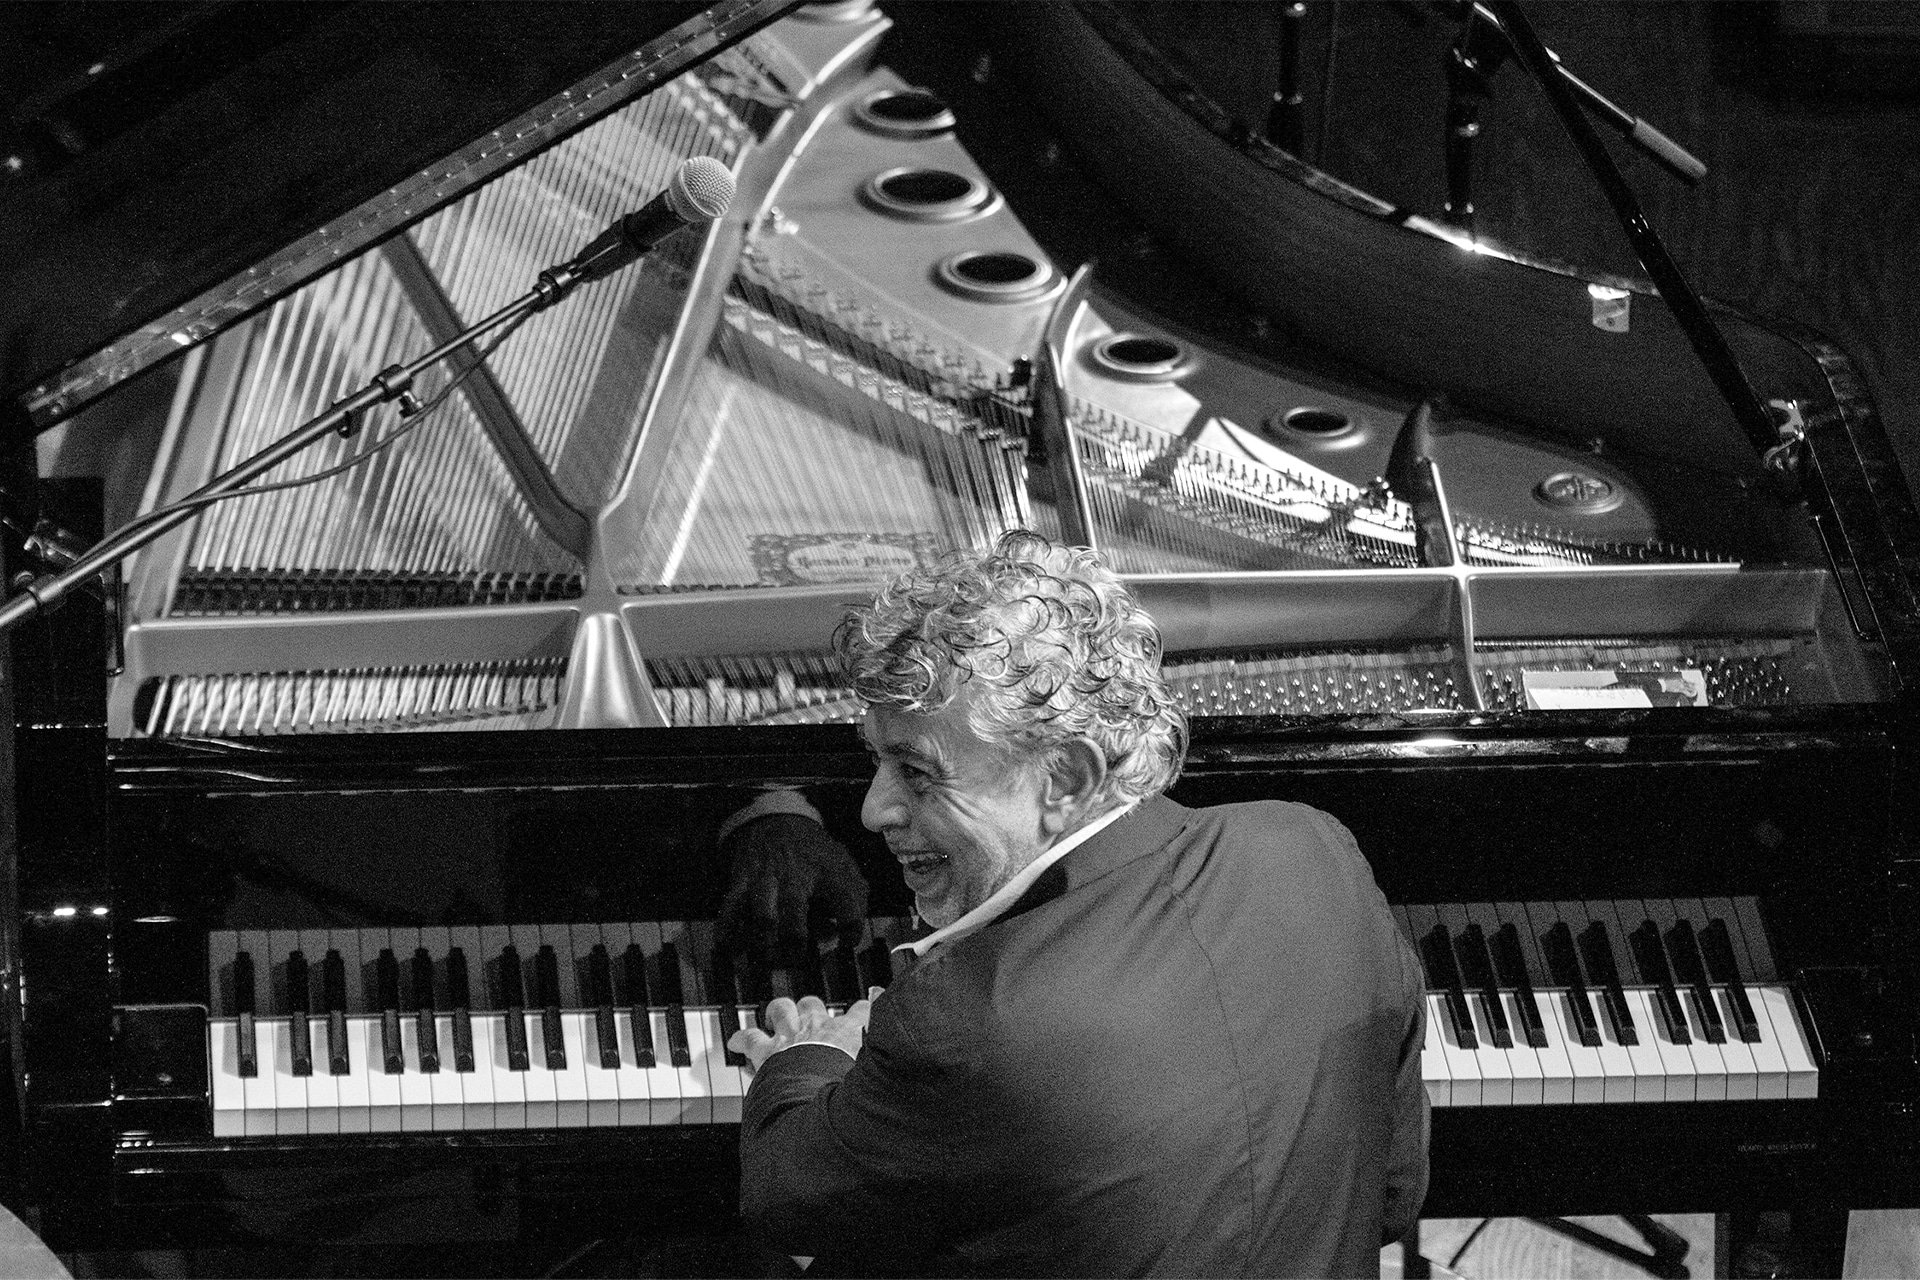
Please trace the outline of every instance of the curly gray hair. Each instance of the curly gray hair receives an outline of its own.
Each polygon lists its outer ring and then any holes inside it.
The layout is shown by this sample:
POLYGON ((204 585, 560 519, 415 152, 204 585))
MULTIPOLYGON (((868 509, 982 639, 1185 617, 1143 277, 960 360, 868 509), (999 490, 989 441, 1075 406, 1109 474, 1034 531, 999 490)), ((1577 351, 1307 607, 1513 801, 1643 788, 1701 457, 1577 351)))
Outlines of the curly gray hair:
POLYGON ((1073 737, 1087 737, 1104 753, 1108 769, 1105 793, 1115 800, 1135 800, 1166 790, 1178 776, 1187 748, 1187 720, 1161 675, 1162 641, 1157 627, 1117 576, 1090 549, 1061 546, 1027 530, 1004 534, 990 552, 954 551, 931 569, 906 572, 882 589, 870 605, 850 612, 834 635, 832 645, 856 693, 868 704, 927 714, 948 706, 967 683, 978 690, 969 707, 969 727, 981 740, 1021 754, 1044 751, 1073 737))

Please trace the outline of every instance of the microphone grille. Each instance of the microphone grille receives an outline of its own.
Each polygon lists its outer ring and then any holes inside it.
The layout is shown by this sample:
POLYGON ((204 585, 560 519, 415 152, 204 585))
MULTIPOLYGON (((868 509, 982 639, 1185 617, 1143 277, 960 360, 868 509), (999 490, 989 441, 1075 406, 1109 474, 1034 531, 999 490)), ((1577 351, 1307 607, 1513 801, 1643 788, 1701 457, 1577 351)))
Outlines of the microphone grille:
POLYGON ((725 215, 735 192, 735 180, 724 164, 710 157, 696 156, 685 161, 680 167, 670 185, 670 198, 677 213, 690 222, 710 221, 725 215))

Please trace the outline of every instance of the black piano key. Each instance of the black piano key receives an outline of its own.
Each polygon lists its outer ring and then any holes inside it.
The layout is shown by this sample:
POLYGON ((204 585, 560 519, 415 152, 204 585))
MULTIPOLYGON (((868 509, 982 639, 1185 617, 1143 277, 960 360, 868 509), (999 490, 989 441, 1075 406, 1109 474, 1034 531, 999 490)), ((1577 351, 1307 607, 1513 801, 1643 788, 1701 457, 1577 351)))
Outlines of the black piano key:
POLYGON ((1740 896, 1729 900, 1730 913, 1725 917, 1730 931, 1730 941, 1735 954, 1744 957, 1740 970, 1746 982, 1766 984, 1780 981, 1771 946, 1764 924, 1758 900, 1750 896, 1740 896))
POLYGON ((1454 939, 1456 956, 1465 981, 1476 989, 1482 997, 1487 1011, 1489 1035, 1495 1048, 1508 1049, 1513 1047, 1511 1027, 1505 1013, 1483 930, 1478 923, 1469 923, 1454 939))
POLYGON ((1429 988, 1444 997, 1443 1003, 1457 1043, 1461 1048, 1474 1049, 1478 1047, 1478 1038, 1473 1026, 1461 975, 1454 954, 1450 937, 1444 925, 1436 924, 1421 937, 1421 952, 1426 968, 1429 988))
POLYGON ((831 1009, 841 1011, 864 996, 858 981, 856 947, 853 940, 841 935, 820 951, 819 958, 824 999, 831 1009))
POLYGON ((389 1075, 402 1074, 404 1070, 404 1055, 401 1041, 399 976, 397 959, 391 948, 382 948, 376 959, 376 992, 380 1009, 381 1046, 384 1072, 389 1075))
POLYGON ((353 1060, 348 1051, 348 961, 341 959, 338 950, 329 949, 321 963, 321 998, 326 1009, 326 1070, 333 1075, 346 1075, 353 1070, 353 1060))
POLYGON ((664 942, 659 957, 661 995, 666 1004, 666 1021, 670 1065, 678 1068, 691 1067, 691 1057, 686 1025, 683 978, 677 945, 672 942, 664 942))
POLYGON ((1624 989, 1609 930, 1604 920, 1594 919, 1580 935, 1580 949, 1590 977, 1599 985, 1602 1004, 1621 1044, 1634 1045, 1639 1043, 1637 1027, 1625 999, 1624 989))
POLYGON ((323 1000, 327 1020, 328 1062, 330 1074, 345 1075, 350 1073, 351 1065, 347 1034, 346 1013, 347 999, 344 961, 338 949, 328 949, 322 967, 323 1000))
POLYGON ((1562 921, 1549 928, 1542 940, 1548 965, 1556 983, 1568 989, 1569 1003, 1575 1022, 1575 1032, 1582 1046, 1599 1047, 1602 1042, 1592 1002, 1570 926, 1562 921))
POLYGON ((288 1002, 292 1075, 311 1076, 313 1071, 310 1018, 311 1005, 309 965, 302 950, 294 949, 287 960, 288 1002))
POLYGON ((526 1001, 520 956, 515 945, 506 944, 499 958, 500 989, 501 995, 499 1005, 503 1009, 509 1069, 515 1071, 530 1071, 530 1056, 525 1015, 526 1001))
POLYGON ((552 946, 543 944, 536 953, 535 964, 536 990, 539 1001, 544 1057, 549 1070, 565 1070, 567 1065, 560 1001, 557 955, 552 946))
POLYGON ((646 974, 644 954, 638 945, 630 943, 623 952, 622 966, 626 987, 626 1006, 635 1049, 637 1066, 650 1069, 656 1065, 655 1048, 651 1032, 649 1012, 650 1001, 646 974))
POLYGON ((817 990, 807 991, 777 980, 775 972, 762 963, 749 956, 739 970, 739 996, 742 1004, 751 1010, 754 1023, 761 1031, 771 1035, 772 1031, 768 1018, 768 1006, 777 993, 795 999, 804 994, 820 994, 817 990), (785 990, 775 990, 783 985, 785 990))
POLYGON ((1674 982, 1674 978, 1658 926, 1650 919, 1635 928, 1630 937, 1630 943, 1642 980, 1654 986, 1654 1006, 1673 1044, 1690 1044, 1692 1037, 1674 982))
POLYGON ((431 957, 425 947, 417 947, 411 960, 410 967, 420 1066, 423 1073, 438 1073, 440 1064, 431 957))
POLYGON ((1544 1022, 1527 966, 1517 927, 1511 921, 1500 924, 1490 941, 1492 960, 1500 984, 1516 992, 1522 1034, 1530 1048, 1545 1048, 1548 1043, 1544 1022))
POLYGON ((447 986, 456 1073, 470 1073, 476 1069, 475 1055, 471 1020, 472 1006, 468 960, 462 947, 454 946, 449 949, 447 961, 447 986))
POLYGON ((1736 1031, 1743 1043, 1758 1043, 1761 1038, 1757 1023, 1757 1016, 1745 985, 1740 977, 1726 923, 1723 918, 1715 917, 1708 924, 1701 937, 1706 966, 1714 982, 1728 988, 1733 1011, 1736 1031))
POLYGON ((255 971, 251 953, 241 950, 236 956, 233 967, 238 1069, 239 1076, 246 1078, 258 1078, 257 1052, 255 971))
POLYGON ((728 951, 716 948, 712 958, 712 989, 718 1009, 719 1033, 725 1062, 730 1066, 742 1067, 748 1064, 745 1056, 730 1047, 733 1036, 742 1029, 739 1007, 743 996, 740 980, 740 967, 728 951))
POLYGON ((1553 921, 1536 924, 1534 918, 1543 904, 1503 902, 1496 904, 1497 923, 1489 928, 1490 939, 1497 934, 1499 925, 1512 925, 1515 931, 1520 958, 1530 984, 1536 992, 1555 985, 1540 948, 1539 939, 1553 921))
POLYGON ((617 1039, 617 1029, 614 1012, 614 995, 610 957, 604 944, 596 944, 589 953, 587 969, 589 999, 594 1009, 597 1053, 602 1069, 617 1070, 621 1065, 617 1039))
POLYGON ((1677 976, 1688 986, 1699 1014, 1704 1039, 1711 1044, 1726 1044, 1726 1031, 1712 992, 1694 925, 1690 920, 1679 919, 1671 926, 1666 935, 1677 976))

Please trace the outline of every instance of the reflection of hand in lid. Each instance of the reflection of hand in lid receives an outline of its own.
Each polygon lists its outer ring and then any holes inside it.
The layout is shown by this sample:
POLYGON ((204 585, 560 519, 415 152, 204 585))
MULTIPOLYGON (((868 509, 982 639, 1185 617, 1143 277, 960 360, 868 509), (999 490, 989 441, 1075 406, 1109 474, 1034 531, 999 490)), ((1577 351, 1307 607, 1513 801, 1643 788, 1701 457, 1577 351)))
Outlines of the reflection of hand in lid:
POLYGON ((1656 707, 1686 706, 1695 705, 1694 693, 1683 673, 1675 673, 1619 671, 1614 673, 1614 680, 1604 688, 1630 688, 1640 690, 1646 697, 1650 705, 1656 707))

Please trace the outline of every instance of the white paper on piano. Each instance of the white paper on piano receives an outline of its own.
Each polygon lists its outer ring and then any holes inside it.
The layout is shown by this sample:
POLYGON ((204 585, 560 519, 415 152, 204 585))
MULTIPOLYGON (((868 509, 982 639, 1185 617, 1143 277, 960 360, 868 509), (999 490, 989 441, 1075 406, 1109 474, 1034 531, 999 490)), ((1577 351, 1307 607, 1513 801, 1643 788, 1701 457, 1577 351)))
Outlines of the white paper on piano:
POLYGON ((1648 708, 1655 706, 1707 706, 1708 701, 1705 677, 1699 669, 1687 668, 1668 671, 1590 670, 1522 670, 1528 710, 1648 708))

